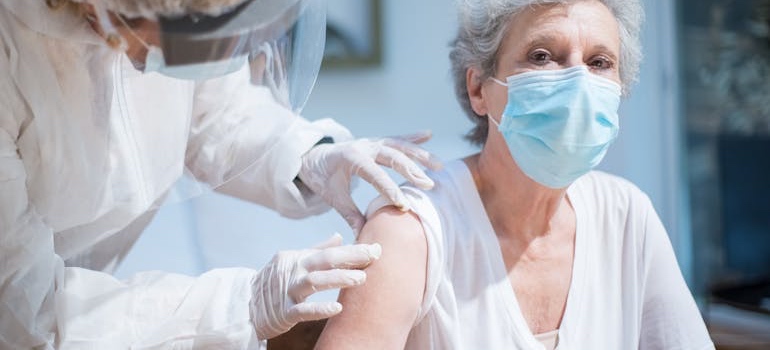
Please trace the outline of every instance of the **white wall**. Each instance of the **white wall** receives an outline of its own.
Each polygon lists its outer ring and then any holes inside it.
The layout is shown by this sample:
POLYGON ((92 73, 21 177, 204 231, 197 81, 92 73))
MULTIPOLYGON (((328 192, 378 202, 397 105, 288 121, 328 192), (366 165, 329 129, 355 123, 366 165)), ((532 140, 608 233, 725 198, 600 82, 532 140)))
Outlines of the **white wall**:
MULTIPOLYGON (((452 92, 452 83, 449 75, 448 44, 455 32, 455 14, 452 0, 383 0, 383 64, 379 68, 327 71, 321 73, 304 113, 308 118, 334 117, 359 137, 386 136, 426 129, 434 130, 434 138, 424 147, 447 161, 475 152, 461 137, 472 125, 462 114, 452 92)), ((333 213, 298 221, 290 221, 264 209, 238 200, 211 194, 187 204, 188 217, 175 212, 161 213, 121 268, 120 274, 127 274, 148 266, 137 263, 159 246, 184 264, 171 264, 167 261, 158 261, 153 267, 194 274, 193 267, 208 268, 228 266, 250 266, 259 269, 277 250, 303 248, 323 240, 335 231, 342 233, 347 243, 353 240, 343 220, 333 213), (178 244, 169 244, 168 238, 178 239, 178 244)), ((673 69, 673 5, 665 0, 648 0, 647 5, 647 22, 644 33, 645 59, 639 84, 622 107, 621 134, 601 168, 632 180, 648 193, 672 235, 678 251, 688 260, 687 250, 679 248, 688 241, 681 232, 679 198, 677 194, 678 135, 675 73, 673 69)), ((353 194, 362 209, 376 193, 363 182, 353 194)))

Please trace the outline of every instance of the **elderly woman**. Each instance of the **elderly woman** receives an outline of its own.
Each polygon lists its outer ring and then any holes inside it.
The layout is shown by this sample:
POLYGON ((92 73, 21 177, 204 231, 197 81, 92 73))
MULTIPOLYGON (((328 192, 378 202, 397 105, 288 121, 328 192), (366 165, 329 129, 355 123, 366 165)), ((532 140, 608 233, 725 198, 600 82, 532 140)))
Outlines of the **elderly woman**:
POLYGON ((639 32, 642 13, 638 0, 460 0, 460 29, 451 54, 457 92, 462 105, 476 125, 468 138, 484 147, 480 153, 455 162, 431 176, 437 184, 431 192, 406 187, 412 210, 406 214, 378 199, 369 206, 370 218, 358 240, 381 243, 385 254, 367 269, 367 285, 343 291, 339 299, 346 309, 328 323, 317 345, 320 349, 454 349, 714 349, 707 330, 681 274, 665 230, 647 196, 626 180, 593 170, 618 133, 618 107, 622 92, 627 90, 637 74, 640 59, 639 32))

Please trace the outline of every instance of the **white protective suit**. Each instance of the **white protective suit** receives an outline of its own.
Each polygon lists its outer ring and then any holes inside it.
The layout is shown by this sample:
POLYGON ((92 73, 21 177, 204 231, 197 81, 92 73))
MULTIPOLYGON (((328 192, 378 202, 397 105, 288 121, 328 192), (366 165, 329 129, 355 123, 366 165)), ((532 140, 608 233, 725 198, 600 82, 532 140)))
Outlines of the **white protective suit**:
POLYGON ((256 271, 248 269, 217 269, 196 278, 157 272, 139 274, 127 281, 117 281, 110 274, 154 215, 149 211, 180 176, 186 163, 198 178, 217 183, 237 173, 244 173, 218 190, 274 209, 291 218, 321 212, 327 208, 319 199, 307 197, 292 183, 301 165, 300 157, 325 135, 342 141, 352 138, 346 129, 327 119, 311 123, 259 97, 269 94, 248 84, 248 74, 236 74, 201 83, 171 79, 157 74, 143 74, 135 70, 125 55, 107 47, 85 20, 65 10, 50 11, 43 0, 0 0, 0 179, 0 349, 39 348, 138 348, 212 346, 223 348, 251 348, 257 342, 248 307, 256 271))

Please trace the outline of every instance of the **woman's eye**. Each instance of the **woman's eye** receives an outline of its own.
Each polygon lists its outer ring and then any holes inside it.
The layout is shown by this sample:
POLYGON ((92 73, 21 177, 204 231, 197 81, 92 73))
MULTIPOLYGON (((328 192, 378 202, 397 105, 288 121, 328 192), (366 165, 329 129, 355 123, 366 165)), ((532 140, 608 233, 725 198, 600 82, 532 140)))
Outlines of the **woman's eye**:
POLYGON ((589 62, 589 66, 593 69, 597 69, 604 70, 609 69, 613 67, 613 65, 612 61, 604 57, 598 57, 593 59, 589 62))
POLYGON ((552 58, 550 54, 546 51, 542 50, 538 50, 533 52, 529 55, 529 57, 531 62, 538 65, 544 65, 550 62, 552 58))

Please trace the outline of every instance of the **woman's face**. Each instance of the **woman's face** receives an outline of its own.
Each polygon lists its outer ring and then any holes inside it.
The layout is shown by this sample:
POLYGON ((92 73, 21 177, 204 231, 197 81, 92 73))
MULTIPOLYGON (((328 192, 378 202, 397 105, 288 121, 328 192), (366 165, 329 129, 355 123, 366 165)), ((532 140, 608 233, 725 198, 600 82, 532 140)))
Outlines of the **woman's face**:
MULTIPOLYGON (((530 7, 511 17, 509 26, 498 52, 494 76, 503 81, 510 76, 533 70, 555 70, 584 65, 593 73, 614 81, 620 84, 619 65, 620 43, 618 23, 608 8, 597 0, 576 1, 566 5, 551 5, 530 7)), ((489 114, 497 118, 501 115, 507 101, 507 89, 488 80, 480 85, 484 105, 480 111, 474 102, 474 109, 481 115, 489 114)))

